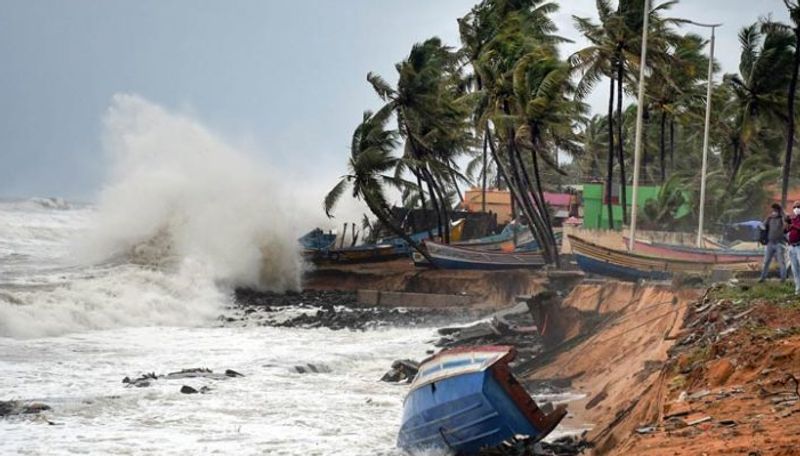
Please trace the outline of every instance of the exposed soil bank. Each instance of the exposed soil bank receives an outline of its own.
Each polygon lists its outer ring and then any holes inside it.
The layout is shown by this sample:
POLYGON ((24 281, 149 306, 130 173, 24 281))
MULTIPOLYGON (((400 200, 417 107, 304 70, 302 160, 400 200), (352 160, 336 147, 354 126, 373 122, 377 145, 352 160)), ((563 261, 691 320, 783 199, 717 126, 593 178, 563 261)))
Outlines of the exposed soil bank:
MULTIPOLYGON (((583 399, 569 404, 568 425, 587 424, 593 428, 587 437, 596 444, 604 442, 609 432, 626 434, 632 431, 615 425, 616 418, 630 408, 633 401, 647 391, 659 376, 690 303, 701 293, 694 290, 675 291, 670 285, 641 285, 617 282, 586 282, 578 285, 561 303, 541 303, 549 320, 547 326, 542 325, 549 350, 525 366, 521 366, 521 379, 531 385, 543 382, 558 385, 584 395, 583 399), (556 331, 557 335, 548 335, 548 331, 556 331)), ((597 454, 607 454, 607 447, 597 449, 597 454)))
POLYGON ((632 395, 625 413, 606 432, 597 434, 598 453, 663 455, 692 454, 795 455, 800 452, 800 303, 789 285, 768 284, 764 285, 724 285, 714 287, 689 310, 676 344, 666 362, 641 394, 632 395))

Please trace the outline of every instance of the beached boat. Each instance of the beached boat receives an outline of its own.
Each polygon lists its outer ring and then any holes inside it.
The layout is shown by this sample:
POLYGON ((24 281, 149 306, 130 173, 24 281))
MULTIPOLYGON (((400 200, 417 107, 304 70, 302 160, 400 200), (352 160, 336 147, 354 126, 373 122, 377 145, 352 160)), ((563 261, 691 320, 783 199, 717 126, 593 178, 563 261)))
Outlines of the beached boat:
MULTIPOLYGON (((757 262, 761 260, 763 256, 763 252, 750 250, 731 250, 723 249, 701 248, 689 246, 654 242, 649 242, 637 239, 635 241, 634 251, 647 256, 651 256, 677 259, 716 263, 728 263, 757 262)), ((629 243, 629 239, 626 235, 623 239, 627 246, 629 243)))
POLYGON ((392 260, 406 255, 398 253, 393 245, 389 244, 369 244, 360 246, 340 248, 335 248, 315 250, 307 250, 306 255, 311 261, 317 264, 348 263, 366 263, 392 260))
POLYGON ((455 245, 483 250, 502 250, 503 246, 512 245, 513 247, 514 229, 517 233, 518 239, 530 233, 526 226, 521 226, 515 223, 508 223, 500 233, 479 238, 452 243, 455 245))
POLYGON ((494 447, 517 436, 526 436, 535 442, 549 434, 566 414, 565 408, 559 407, 549 414, 544 413, 511 373, 508 364, 516 354, 514 348, 509 346, 484 346, 480 347, 466 347, 445 351, 423 361, 404 402, 404 410, 397 446, 410 452, 429 449, 450 450, 458 454, 475 454, 483 448, 494 447))
POLYGON ((600 246, 569 234, 568 238, 578 265, 584 272, 613 277, 625 280, 637 280, 641 279, 660 280, 666 280, 676 273, 706 274, 716 270, 746 271, 751 270, 758 270, 760 266, 759 262, 745 261, 733 263, 717 263, 710 261, 685 260, 669 258, 648 256, 600 246))
MULTIPOLYGON (((443 269, 468 269, 483 270, 531 268, 541 268, 545 264, 542 255, 538 253, 528 252, 517 253, 513 252, 497 252, 472 249, 461 246, 445 245, 430 241, 426 241, 424 245, 433 261, 433 266, 443 269)), ((422 255, 414 254, 414 262, 419 266, 430 266, 422 255)))
POLYGON ((332 233, 325 233, 321 228, 315 228, 315 229, 307 233, 298 239, 298 241, 305 250, 318 250, 332 247, 336 239, 336 235, 332 233))
MULTIPOLYGON (((382 239, 377 244, 390 244, 394 246, 396 253, 400 256, 410 256, 414 249, 410 246, 406 240, 398 236, 382 239)), ((462 236, 466 219, 459 219, 451 223, 450 236, 451 242, 456 242, 460 240, 462 236)), ((438 228, 427 231, 423 231, 409 235, 414 242, 419 243, 428 239, 432 236, 435 238, 440 236, 438 228)))

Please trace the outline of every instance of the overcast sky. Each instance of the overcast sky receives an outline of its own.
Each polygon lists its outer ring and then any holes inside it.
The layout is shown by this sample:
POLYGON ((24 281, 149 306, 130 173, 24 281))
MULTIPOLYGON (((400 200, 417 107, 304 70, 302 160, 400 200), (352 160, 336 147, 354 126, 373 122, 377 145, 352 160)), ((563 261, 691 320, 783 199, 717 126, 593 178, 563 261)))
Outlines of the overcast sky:
MULTIPOLYGON (((174 111, 189 114, 227 140, 241 145, 290 178, 299 179, 322 192, 333 185, 344 169, 350 136, 364 109, 375 109, 380 103, 365 80, 367 71, 376 71, 394 81, 394 64, 407 54, 412 44, 435 35, 454 46, 458 44, 456 18, 464 15, 477 0, 313 0, 307 1, 271 0, 200 1, 196 0, 3 0, 0 21, 0 197, 61 196, 91 201, 102 184, 107 166, 101 147, 102 119, 114 93, 134 93, 174 111)), ((724 22, 718 36, 717 55, 725 72, 735 72, 739 53, 736 35, 741 27, 767 15, 785 21, 787 16, 781 0, 683 0, 671 14, 703 22, 724 22)), ((564 0, 556 19, 563 35, 577 42, 564 48, 565 55, 583 45, 572 24, 571 15, 594 17, 594 0, 564 0)), ((604 94, 597 92, 590 101, 602 111, 604 94)))

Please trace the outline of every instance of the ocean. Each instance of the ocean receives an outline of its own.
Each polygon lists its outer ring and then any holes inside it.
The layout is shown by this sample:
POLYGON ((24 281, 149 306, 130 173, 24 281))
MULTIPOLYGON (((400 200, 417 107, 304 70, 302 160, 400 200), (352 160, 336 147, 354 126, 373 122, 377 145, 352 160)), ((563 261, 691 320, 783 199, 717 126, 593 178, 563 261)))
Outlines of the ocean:
POLYGON ((37 401, 53 407, 42 416, 17 416, 0 420, 0 454, 242 454, 308 455, 399 454, 395 442, 406 387, 378 381, 394 359, 423 356, 435 337, 435 328, 352 331, 259 327, 221 327, 218 318, 231 303, 231 289, 208 274, 209 269, 195 260, 163 268, 117 260, 84 266, 76 263, 73 248, 90 230, 97 208, 48 199, 0 202, 0 400, 37 401), (202 378, 155 381, 147 388, 126 387, 121 379, 151 372, 163 374, 197 366, 219 372, 230 368, 246 376, 219 381, 202 378), (294 366, 311 364, 331 369, 325 373, 298 373, 294 366), (181 394, 181 386, 211 387, 207 394, 181 394))

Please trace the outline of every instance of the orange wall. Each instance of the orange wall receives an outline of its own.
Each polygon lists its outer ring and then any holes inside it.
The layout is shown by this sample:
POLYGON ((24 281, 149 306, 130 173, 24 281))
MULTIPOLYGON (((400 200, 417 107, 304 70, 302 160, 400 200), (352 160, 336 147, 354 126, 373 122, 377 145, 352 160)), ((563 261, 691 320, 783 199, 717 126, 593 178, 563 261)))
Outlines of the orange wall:
MULTIPOLYGON (((507 223, 512 219, 510 194, 508 191, 493 189, 487 189, 486 196, 486 211, 497 214, 497 222, 501 224, 507 223)), ((482 209, 482 193, 480 188, 475 188, 466 190, 464 200, 462 206, 466 211, 473 212, 480 212, 482 209)))

